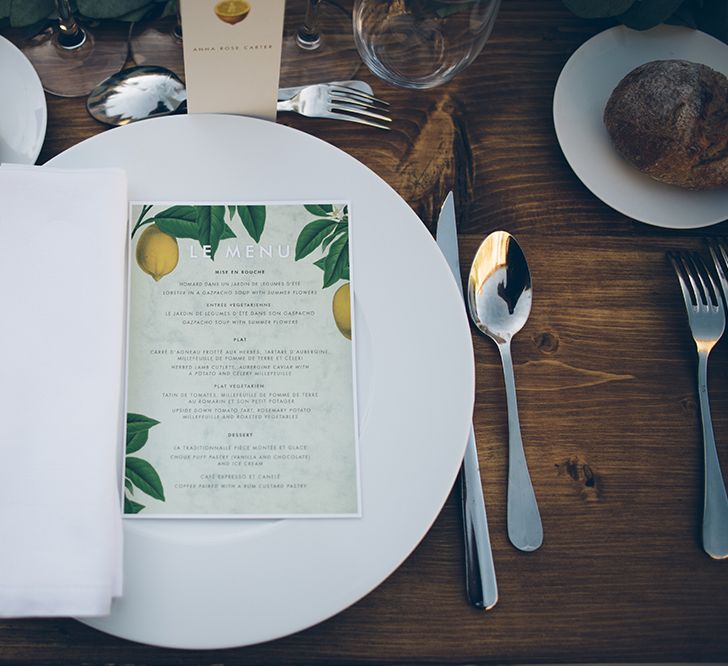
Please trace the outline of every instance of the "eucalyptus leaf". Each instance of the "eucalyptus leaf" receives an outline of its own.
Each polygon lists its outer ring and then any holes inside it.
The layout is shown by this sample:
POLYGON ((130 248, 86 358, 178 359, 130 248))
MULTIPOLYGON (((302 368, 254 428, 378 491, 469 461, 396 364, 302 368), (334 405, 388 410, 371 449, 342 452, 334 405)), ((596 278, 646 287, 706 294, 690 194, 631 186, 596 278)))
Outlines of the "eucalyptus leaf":
POLYGON ((137 413, 127 413, 127 436, 131 433, 136 433, 149 430, 152 427, 160 423, 158 421, 137 413))
POLYGON ((12 27, 26 27, 48 18, 54 12, 55 8, 54 0, 11 0, 10 10, 9 14, 12 27))
POLYGON ((629 27, 639 30, 645 30, 654 27, 663 22, 673 14, 683 2, 685 0, 642 0, 638 2, 635 2, 629 10, 620 16, 620 20, 629 27))
POLYGON ((305 204, 304 207, 308 212, 312 214, 320 217, 329 215, 334 212, 334 207, 330 204, 305 204))
POLYGON ((145 506, 134 501, 125 496, 124 499, 124 514, 135 514, 140 512, 145 506))
POLYGON ((635 2, 635 0, 563 0, 563 3, 576 15, 583 18, 595 18, 612 17, 620 15, 626 12, 635 2))
POLYGON ((137 451, 144 447, 148 440, 149 432, 148 429, 134 433, 127 433, 126 442, 126 453, 129 454, 137 451))
POLYGON ((148 10, 155 4, 149 0, 77 0, 78 11, 85 16, 99 19, 118 18, 123 15, 144 8, 148 10))
POLYGON ((343 236, 332 244, 324 264, 324 278, 323 287, 325 288, 333 284, 343 278, 344 274, 348 274, 349 264, 349 259, 348 252, 349 248, 348 237, 343 236))
POLYGON ((258 206, 252 205, 250 206, 238 206, 237 209, 244 226, 253 240, 257 243, 260 241, 264 228, 266 216, 265 206, 258 206))
POLYGON ((158 500, 165 501, 163 486, 160 478, 153 466, 145 460, 127 455, 126 460, 126 476, 133 484, 137 488, 146 494, 158 500))
POLYGON ((311 222, 304 226, 299 235, 297 240, 295 252, 295 260, 297 261, 309 255, 320 246, 327 236, 336 230, 337 221, 330 219, 318 219, 311 222))

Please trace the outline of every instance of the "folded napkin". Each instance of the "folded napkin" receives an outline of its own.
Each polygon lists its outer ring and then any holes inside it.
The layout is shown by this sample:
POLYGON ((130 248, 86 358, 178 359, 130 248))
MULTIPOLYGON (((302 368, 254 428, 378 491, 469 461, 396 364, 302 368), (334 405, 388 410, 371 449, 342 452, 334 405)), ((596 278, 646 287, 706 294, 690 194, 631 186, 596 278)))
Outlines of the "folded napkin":
POLYGON ((127 197, 125 172, 118 170, 70 170, 5 166, 0 169, 0 232, 4 238, 0 268, 0 419, 3 425, 0 446, 0 617, 41 616, 92 616, 109 614, 112 597, 121 593, 122 531, 119 479, 120 441, 123 428, 125 265, 127 197))

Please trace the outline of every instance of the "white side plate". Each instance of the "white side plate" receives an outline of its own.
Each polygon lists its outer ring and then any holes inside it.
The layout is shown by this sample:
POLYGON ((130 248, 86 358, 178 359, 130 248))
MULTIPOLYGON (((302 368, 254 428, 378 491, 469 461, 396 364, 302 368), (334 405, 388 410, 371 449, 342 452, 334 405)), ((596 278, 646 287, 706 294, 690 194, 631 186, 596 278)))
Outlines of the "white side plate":
POLYGON ((707 226, 728 219, 728 187, 710 191, 693 191, 661 183, 642 173, 623 159, 613 147, 602 118, 608 98, 621 79, 637 66, 653 60, 680 59, 705 64, 728 76, 728 45, 702 32, 682 27, 662 25, 645 32, 635 31, 623 26, 614 27, 595 36, 575 51, 562 70, 554 93, 553 112, 556 133, 563 152, 575 173, 590 190, 607 205, 636 220, 661 227, 683 229, 707 226))

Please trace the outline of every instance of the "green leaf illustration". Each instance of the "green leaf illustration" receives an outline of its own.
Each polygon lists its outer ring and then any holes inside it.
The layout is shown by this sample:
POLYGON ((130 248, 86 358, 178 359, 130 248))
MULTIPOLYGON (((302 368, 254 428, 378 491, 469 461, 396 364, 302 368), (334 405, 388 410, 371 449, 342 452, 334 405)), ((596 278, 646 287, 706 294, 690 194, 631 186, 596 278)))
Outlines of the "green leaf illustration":
POLYGON ((161 480, 155 469, 145 460, 127 455, 126 462, 126 475, 136 488, 148 495, 158 500, 165 501, 164 492, 161 480))
POLYGON ((134 489, 133 485, 129 480, 127 477, 125 480, 125 487, 129 492, 129 493, 133 495, 134 489))
POLYGON ((344 222, 339 223, 333 233, 324 240, 321 246, 323 252, 325 252, 330 244, 337 238, 344 234, 348 234, 348 225, 344 222))
POLYGON ((323 287, 325 288, 333 284, 344 277, 344 275, 348 275, 349 270, 348 243, 348 236, 342 236, 332 244, 324 264, 324 280, 323 287))
POLYGON ((225 223, 223 231, 220 237, 220 241, 228 239, 236 238, 236 235, 230 226, 226 223, 225 223))
POLYGON ((260 206, 252 205, 250 206, 238 206, 237 209, 239 215, 245 228, 256 243, 260 241, 264 228, 266 216, 265 206, 260 206))
POLYGON ((129 514, 134 514, 138 513, 145 508, 144 505, 138 503, 132 500, 125 496, 124 499, 124 513, 129 514))
POLYGON ((147 443, 149 432, 147 429, 136 433, 127 433, 126 442, 126 454, 134 453, 142 448, 147 443))
POLYGON ((321 217, 329 215, 334 212, 334 207, 330 204, 305 204, 304 207, 308 212, 314 215, 321 217))
POLYGON ((331 232, 336 230, 337 222, 331 219, 318 219, 309 223, 303 228, 298 237, 295 252, 295 260, 297 261, 305 257, 317 249, 331 232))
POLYGON ((160 229, 162 231, 176 238, 182 238, 198 240, 199 232, 196 222, 186 220, 170 218, 155 218, 154 221, 160 229))
POLYGON ((199 241, 201 245, 210 247, 210 255, 213 260, 219 246, 220 241, 225 229, 226 224, 224 220, 225 214, 225 206, 198 206, 197 224, 199 231, 199 241))
POLYGON ((235 215, 236 211, 236 206, 232 205, 228 205, 228 209, 230 221, 232 221, 235 215))
POLYGON ((319 267, 320 269, 325 270, 325 265, 327 258, 328 257, 322 257, 322 258, 314 262, 313 262, 315 266, 319 267))
POLYGON ((159 422, 146 416, 134 413, 127 413, 127 435, 144 431, 148 431, 152 427, 160 423, 159 422))

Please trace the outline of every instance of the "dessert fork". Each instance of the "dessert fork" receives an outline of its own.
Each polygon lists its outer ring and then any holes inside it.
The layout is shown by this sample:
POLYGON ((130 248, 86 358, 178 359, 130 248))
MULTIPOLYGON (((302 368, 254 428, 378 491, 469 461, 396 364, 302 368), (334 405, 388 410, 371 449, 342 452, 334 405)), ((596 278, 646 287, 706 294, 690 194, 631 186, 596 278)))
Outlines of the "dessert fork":
MULTIPOLYGON (((725 327, 725 306, 712 275, 699 255, 683 253, 669 253, 668 255, 677 274, 687 312, 689 325, 698 353, 698 386, 704 447, 704 506, 702 532, 704 550, 714 559, 728 558, 728 499, 719 463, 711 419, 707 383, 707 365, 710 352, 723 334, 725 327)), ((711 253, 717 262, 717 256, 711 247, 711 253)))
POLYGON ((350 87, 327 84, 314 84, 305 87, 288 100, 278 101, 276 109, 280 112, 294 112, 305 116, 350 121, 386 130, 390 129, 389 124, 391 120, 388 109, 388 103, 364 92, 350 87))

